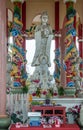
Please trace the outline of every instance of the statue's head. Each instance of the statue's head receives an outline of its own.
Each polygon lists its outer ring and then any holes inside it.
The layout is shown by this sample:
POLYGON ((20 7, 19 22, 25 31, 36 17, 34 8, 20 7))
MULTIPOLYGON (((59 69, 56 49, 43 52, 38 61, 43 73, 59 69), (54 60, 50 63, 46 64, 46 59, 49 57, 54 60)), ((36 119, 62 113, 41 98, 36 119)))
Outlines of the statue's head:
POLYGON ((48 21, 48 15, 47 11, 45 11, 41 13, 41 22, 43 23, 47 23, 48 21))

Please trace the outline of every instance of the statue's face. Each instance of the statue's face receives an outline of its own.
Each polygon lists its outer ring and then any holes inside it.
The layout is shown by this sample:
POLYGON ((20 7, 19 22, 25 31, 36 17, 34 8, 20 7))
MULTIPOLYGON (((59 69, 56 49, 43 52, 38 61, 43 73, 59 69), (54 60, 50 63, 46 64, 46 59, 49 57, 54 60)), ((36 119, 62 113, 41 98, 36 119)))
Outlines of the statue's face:
POLYGON ((48 21, 48 16, 47 15, 43 15, 41 18, 42 23, 47 23, 48 21))

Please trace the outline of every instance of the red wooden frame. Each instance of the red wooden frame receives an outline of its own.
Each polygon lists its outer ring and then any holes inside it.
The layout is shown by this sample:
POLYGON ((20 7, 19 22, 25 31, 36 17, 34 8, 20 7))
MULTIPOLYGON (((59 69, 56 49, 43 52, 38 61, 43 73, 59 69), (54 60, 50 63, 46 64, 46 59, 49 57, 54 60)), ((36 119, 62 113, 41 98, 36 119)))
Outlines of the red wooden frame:
POLYGON ((62 106, 32 106, 32 108, 31 108, 33 112, 36 111, 40 111, 42 114, 42 116, 58 116, 62 118, 63 118, 63 123, 66 123, 66 110, 65 112, 66 107, 62 106), (51 111, 51 114, 49 114, 49 111, 51 111), (48 114, 47 112, 48 110, 48 114), (57 111, 58 111, 58 112, 57 113, 57 111))

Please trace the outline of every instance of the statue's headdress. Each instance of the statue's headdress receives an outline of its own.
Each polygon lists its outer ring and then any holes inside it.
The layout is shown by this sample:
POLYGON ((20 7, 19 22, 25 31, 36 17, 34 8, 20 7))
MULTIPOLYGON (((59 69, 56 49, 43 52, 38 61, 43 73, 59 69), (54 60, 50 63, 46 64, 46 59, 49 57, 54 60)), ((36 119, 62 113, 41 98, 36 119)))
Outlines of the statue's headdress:
POLYGON ((41 13, 41 17, 44 16, 48 16, 48 15, 47 11, 45 11, 41 13))

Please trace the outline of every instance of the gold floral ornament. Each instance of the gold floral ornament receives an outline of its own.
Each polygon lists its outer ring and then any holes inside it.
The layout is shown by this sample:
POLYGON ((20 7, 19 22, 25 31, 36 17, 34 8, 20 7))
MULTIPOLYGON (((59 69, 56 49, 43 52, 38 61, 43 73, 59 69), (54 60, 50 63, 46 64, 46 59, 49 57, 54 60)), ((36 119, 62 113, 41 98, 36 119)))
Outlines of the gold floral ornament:
POLYGON ((29 94, 29 99, 28 99, 31 104, 32 101, 32 96, 33 95, 29 94))

